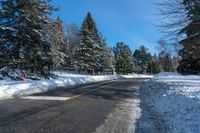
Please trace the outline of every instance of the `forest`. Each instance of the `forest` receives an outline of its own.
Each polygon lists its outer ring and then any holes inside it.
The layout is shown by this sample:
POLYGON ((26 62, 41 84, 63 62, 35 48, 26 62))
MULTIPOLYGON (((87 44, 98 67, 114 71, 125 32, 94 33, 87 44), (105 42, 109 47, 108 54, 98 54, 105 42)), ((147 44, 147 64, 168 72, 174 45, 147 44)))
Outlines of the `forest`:
POLYGON ((51 5, 50 1, 26 0, 1 0, 0 3, 0 75, 1 78, 8 76, 15 79, 42 77, 47 78, 54 76, 52 71, 60 70, 64 70, 71 73, 95 75, 112 74, 129 74, 133 73, 142 74, 156 74, 160 72, 173 72, 177 71, 183 74, 199 74, 200 70, 199 56, 198 55, 199 51, 200 33, 199 35, 200 23, 199 18, 200 14, 199 1, 191 0, 171 1, 164 1, 160 3, 161 11, 164 15, 170 14, 171 15, 179 14, 179 10, 183 10, 185 14, 180 14, 184 16, 179 20, 175 20, 163 26, 176 31, 175 36, 179 37, 180 41, 176 42, 183 48, 179 49, 175 49, 176 45, 170 44, 164 39, 160 39, 158 42, 158 53, 153 54, 145 47, 145 43, 135 50, 130 49, 129 44, 124 43, 123 40, 112 47, 106 42, 106 37, 99 31, 98 26, 93 17, 91 12, 88 12, 80 28, 75 24, 64 25, 64 23, 59 15, 56 19, 53 19, 52 14, 60 9, 51 5), (173 27, 180 27, 178 30, 173 27), (186 24, 181 27, 182 23, 186 24), (184 17, 184 23, 182 20, 184 17), (172 49, 168 47, 173 47, 172 49))

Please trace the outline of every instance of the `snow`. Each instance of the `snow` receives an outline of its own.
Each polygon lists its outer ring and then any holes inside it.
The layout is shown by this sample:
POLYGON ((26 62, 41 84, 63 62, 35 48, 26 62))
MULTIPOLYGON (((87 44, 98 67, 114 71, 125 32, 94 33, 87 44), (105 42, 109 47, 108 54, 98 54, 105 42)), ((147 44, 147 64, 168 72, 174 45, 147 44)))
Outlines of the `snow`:
POLYGON ((129 75, 123 75, 124 78, 153 78, 153 76, 152 75, 148 75, 136 74, 133 74, 129 75))
MULTIPOLYGON (((82 84, 90 83, 95 82, 99 82, 109 80, 114 80, 126 78, 136 78, 141 77, 138 75, 134 75, 124 76, 114 75, 98 76, 80 75, 72 74, 61 72, 55 72, 59 77, 55 79, 45 80, 28 80, 22 81, 4 80, 0 80, 0 98, 4 98, 17 97, 38 93, 45 92, 51 90, 56 89, 60 87, 64 87, 82 84)), ((143 78, 146 76, 144 75, 141 76, 143 78)), ((152 77, 147 75, 147 78, 152 77)))
POLYGON ((191 133, 196 133, 200 131, 200 80, 200 76, 191 75, 185 76, 175 73, 160 73, 153 78, 149 81, 142 87, 141 92, 145 94, 144 102, 148 104, 148 109, 150 112, 154 112, 159 119, 159 124, 162 125, 162 130, 166 132, 175 133, 184 133, 182 132, 191 133))

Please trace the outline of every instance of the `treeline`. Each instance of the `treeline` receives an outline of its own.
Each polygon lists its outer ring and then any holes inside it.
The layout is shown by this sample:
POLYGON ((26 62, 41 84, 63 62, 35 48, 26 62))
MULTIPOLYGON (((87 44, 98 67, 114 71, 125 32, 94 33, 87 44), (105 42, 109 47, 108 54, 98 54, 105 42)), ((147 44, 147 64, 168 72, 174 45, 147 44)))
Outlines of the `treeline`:
POLYGON ((66 30, 63 26, 63 22, 59 16, 55 21, 51 17, 52 12, 58 10, 58 9, 50 5, 50 1, 40 0, 20 0, 22 1, 14 0, 0 0, 0 60, 1 76, 8 76, 10 72, 19 75, 27 76, 31 77, 35 75, 42 76, 46 78, 50 76, 52 71, 59 69, 63 69, 73 71, 74 73, 87 74, 115 74, 113 73, 122 74, 136 73, 147 74, 154 74, 163 71, 175 71, 172 67, 172 58, 167 53, 163 52, 158 55, 151 55, 148 51, 148 49, 143 46, 133 52, 131 50, 128 45, 118 42, 114 48, 109 48, 107 44, 104 36, 100 33, 92 16, 91 13, 88 13, 82 24, 80 29, 74 24, 67 25, 66 30))
POLYGON ((168 44, 164 41, 159 41, 159 43, 162 47, 159 54, 152 55, 144 45, 140 47, 133 52, 128 45, 122 42, 118 42, 113 48, 109 48, 105 38, 98 30, 95 22, 91 14, 92 13, 88 13, 80 29, 76 25, 72 24, 68 25, 66 35, 67 47, 66 56, 67 54, 66 62, 64 66, 60 66, 61 69, 65 68, 73 70, 77 73, 92 74, 115 74, 113 73, 122 74, 128 74, 132 73, 145 74, 155 74, 164 71, 166 72, 175 71, 178 63, 178 58, 172 55, 170 51, 165 48, 168 44))
MULTIPOLYGON (((133 52, 128 45, 122 42, 118 42, 113 48, 109 48, 107 42, 106 44, 106 39, 98 29, 96 24, 93 18, 91 13, 88 13, 84 20, 80 29, 74 24, 68 24, 66 30, 64 39, 66 43, 58 44, 58 47, 62 47, 60 52, 63 52, 65 56, 58 56, 54 55, 56 63, 53 68, 56 69, 67 70, 75 73, 84 74, 92 74, 90 75, 99 74, 115 74, 113 73, 122 74, 128 74, 132 73, 145 74, 154 74, 158 73, 162 71, 176 71, 175 64, 178 60, 171 55, 169 51, 165 48, 162 49, 158 55, 152 55, 144 45, 140 47, 133 52)), ((55 33, 62 33, 62 22, 58 17, 57 22, 60 28, 55 28, 61 32, 57 31, 53 34, 55 39, 58 35, 55 33)), ((159 44, 163 47, 167 46, 166 42, 160 40, 159 44)), ((53 43, 56 44, 56 42, 53 43)))
POLYGON ((127 74, 131 73, 144 74, 156 74, 162 72, 172 72, 176 71, 176 69, 178 62, 178 58, 175 57, 177 56, 173 56, 166 50, 161 50, 159 54, 156 54, 152 55, 145 46, 141 46, 137 49, 132 52, 128 46, 129 45, 127 45, 123 43, 117 43, 116 47, 114 47, 114 52, 115 66, 114 64, 117 73, 120 74, 127 74))
POLYGON ((112 51, 107 45, 104 38, 100 33, 97 28, 95 23, 90 13, 88 13, 80 29, 75 26, 68 26, 67 32, 64 30, 62 21, 58 16, 57 20, 53 20, 51 16, 52 12, 58 10, 49 3, 52 1, 40 0, 19 0, 1 0, 0 3, 0 60, 1 76, 6 76, 18 74, 22 75, 26 74, 30 77, 35 75, 44 76, 48 77, 55 69, 61 68, 65 68, 74 70, 78 73, 98 74, 107 71, 112 71, 114 74, 113 62, 113 58, 112 51))

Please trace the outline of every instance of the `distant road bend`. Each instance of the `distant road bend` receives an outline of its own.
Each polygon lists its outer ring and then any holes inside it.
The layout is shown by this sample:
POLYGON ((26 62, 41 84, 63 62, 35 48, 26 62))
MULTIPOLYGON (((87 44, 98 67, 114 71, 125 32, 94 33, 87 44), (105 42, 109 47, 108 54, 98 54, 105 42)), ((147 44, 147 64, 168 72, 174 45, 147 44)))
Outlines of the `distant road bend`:
POLYGON ((123 79, 125 80, 107 81, 99 83, 94 83, 64 88, 59 88, 56 90, 31 96, 19 98, 3 100, 0 101, 0 133, 96 133, 117 133, 150 132, 156 132, 156 128, 154 126, 152 121, 148 118, 148 114, 141 105, 140 94, 139 88, 147 79, 123 79))

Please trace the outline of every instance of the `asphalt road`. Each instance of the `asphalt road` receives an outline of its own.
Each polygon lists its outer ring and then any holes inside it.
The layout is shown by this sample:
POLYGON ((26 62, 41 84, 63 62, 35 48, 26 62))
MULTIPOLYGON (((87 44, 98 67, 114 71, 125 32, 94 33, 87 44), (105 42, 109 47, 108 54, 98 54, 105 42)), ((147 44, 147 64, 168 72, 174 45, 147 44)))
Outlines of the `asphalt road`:
POLYGON ((135 118, 139 119, 139 114, 142 112, 139 108, 139 98, 138 89, 147 79, 125 79, 127 80, 109 81, 99 83, 95 83, 64 88, 60 88, 54 91, 49 92, 35 95, 33 96, 71 97, 68 101, 46 100, 36 100, 16 98, 15 99, 3 100, 0 101, 0 133, 94 133, 92 132, 103 133, 109 132, 118 133, 124 133, 128 132, 139 131, 136 126, 137 126, 135 118), (132 123, 135 123, 134 127, 132 123))

